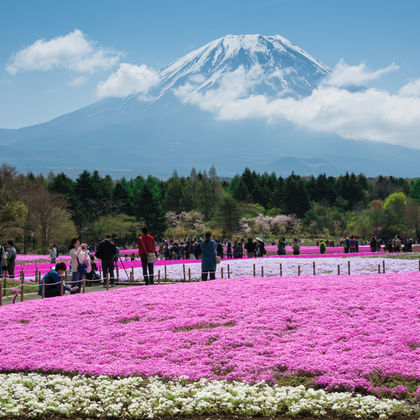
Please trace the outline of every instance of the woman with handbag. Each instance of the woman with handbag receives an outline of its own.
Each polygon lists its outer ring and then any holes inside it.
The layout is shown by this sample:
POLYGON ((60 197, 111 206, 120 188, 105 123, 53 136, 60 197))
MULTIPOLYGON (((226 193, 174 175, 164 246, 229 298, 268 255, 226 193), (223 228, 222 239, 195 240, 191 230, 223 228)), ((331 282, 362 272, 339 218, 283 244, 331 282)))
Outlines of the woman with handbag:
POLYGON ((204 241, 203 239, 200 244, 202 260, 202 281, 207 281, 209 273, 210 275, 210 280, 215 280, 216 266, 217 262, 220 262, 220 260, 216 253, 217 247, 216 241, 212 240, 212 236, 211 232, 206 232, 204 241))
POLYGON ((156 252, 156 247, 154 237, 148 234, 148 228, 143 226, 142 231, 143 235, 139 236, 138 241, 139 255, 141 259, 144 279, 146 285, 150 285, 154 284, 154 263, 157 259, 156 252))

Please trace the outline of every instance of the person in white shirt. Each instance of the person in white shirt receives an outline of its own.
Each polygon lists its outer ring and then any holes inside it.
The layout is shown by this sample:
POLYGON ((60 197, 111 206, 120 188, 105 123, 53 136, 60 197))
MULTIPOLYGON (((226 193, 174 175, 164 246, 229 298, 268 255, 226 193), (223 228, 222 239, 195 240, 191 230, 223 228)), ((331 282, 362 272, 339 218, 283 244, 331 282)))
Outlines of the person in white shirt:
POLYGON ((50 260, 51 264, 55 264, 56 263, 57 253, 56 245, 54 244, 52 245, 51 245, 49 254, 50 256, 50 260))

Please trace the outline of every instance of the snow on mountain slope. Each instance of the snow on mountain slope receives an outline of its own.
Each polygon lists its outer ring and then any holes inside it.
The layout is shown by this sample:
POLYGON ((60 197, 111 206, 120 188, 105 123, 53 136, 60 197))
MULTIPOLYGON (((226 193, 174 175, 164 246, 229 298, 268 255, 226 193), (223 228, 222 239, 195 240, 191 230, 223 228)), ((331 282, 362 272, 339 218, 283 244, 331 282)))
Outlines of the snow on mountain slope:
POLYGON ((319 84, 322 79, 330 73, 330 69, 309 54, 280 35, 267 36, 254 34, 250 35, 229 35, 215 40, 195 50, 174 62, 160 72, 160 76, 162 83, 161 95, 172 89, 176 89, 188 84, 193 86, 193 91, 196 92, 218 87, 225 75, 240 70, 252 78, 252 92, 276 97, 283 96, 289 96, 300 97, 309 95, 319 84))

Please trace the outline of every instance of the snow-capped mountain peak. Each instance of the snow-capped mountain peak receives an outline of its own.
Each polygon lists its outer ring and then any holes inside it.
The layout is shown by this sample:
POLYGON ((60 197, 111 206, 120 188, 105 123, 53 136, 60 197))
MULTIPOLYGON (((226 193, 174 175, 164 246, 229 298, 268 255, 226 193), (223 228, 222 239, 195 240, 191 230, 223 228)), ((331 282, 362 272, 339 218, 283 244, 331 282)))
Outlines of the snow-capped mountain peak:
POLYGON ((210 42, 175 61, 161 71, 160 76, 162 83, 162 94, 173 88, 178 88, 188 83, 194 85, 194 91, 200 91, 217 86, 226 75, 241 69, 246 73, 257 66, 261 71, 261 78, 254 88, 257 93, 273 96, 308 96, 312 91, 330 71, 328 67, 315 59, 308 53, 285 38, 279 35, 266 36, 258 34, 249 34, 247 35, 228 35, 210 42))

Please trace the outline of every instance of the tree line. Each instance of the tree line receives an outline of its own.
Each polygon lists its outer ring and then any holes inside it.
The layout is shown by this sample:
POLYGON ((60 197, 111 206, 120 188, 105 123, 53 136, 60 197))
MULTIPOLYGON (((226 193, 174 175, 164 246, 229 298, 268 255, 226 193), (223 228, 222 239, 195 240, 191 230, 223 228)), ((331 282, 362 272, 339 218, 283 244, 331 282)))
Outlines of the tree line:
POLYGON ((381 176, 373 178, 348 173, 338 177, 322 175, 315 177, 302 177, 293 173, 287 177, 278 176, 274 173, 258 173, 247 168, 230 179, 218 177, 214 166, 207 171, 198 171, 193 168, 188 176, 179 176, 175 170, 169 179, 163 180, 152 176, 113 180, 109 175, 103 176, 97 171, 83 171, 75 180, 63 173, 47 175, 21 174, 12 167, 4 164, 0 169, 0 240, 11 238, 20 244, 24 250, 39 249, 45 252, 51 242, 64 242, 75 234, 91 241, 99 241, 107 232, 115 233, 122 238, 133 238, 144 223, 157 237, 202 234, 203 229, 211 229, 221 236, 260 234, 270 235, 268 226, 278 226, 272 234, 297 234, 312 237, 338 237, 353 233, 366 239, 373 233, 384 236, 406 233, 411 236, 419 236, 419 223, 420 181, 381 176))

